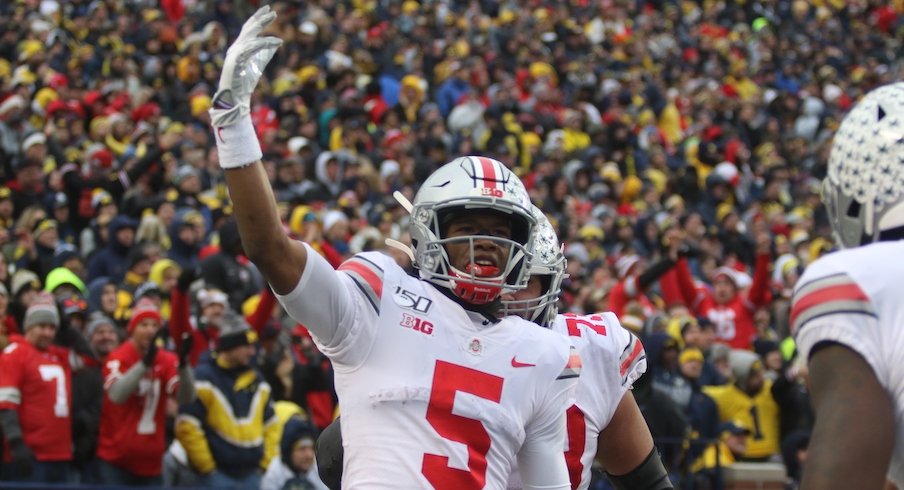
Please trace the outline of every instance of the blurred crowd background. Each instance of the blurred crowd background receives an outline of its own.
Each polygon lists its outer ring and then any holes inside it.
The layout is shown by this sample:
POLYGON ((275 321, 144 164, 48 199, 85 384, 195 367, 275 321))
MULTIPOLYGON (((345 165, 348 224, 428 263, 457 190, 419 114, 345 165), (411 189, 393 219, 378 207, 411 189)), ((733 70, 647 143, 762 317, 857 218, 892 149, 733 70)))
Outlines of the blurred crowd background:
MULTIPOLYGON (((611 310, 644 340, 651 369, 634 390, 670 471, 687 488, 719 486, 717 467, 738 459, 785 462, 793 485, 803 461, 812 418, 806 396, 806 369, 788 336, 790 294, 802 269, 835 246, 819 195, 832 135, 846 111, 866 92, 903 76, 904 4, 901 0, 724 1, 706 0, 508 0, 314 0, 272 2, 279 16, 271 30, 284 40, 253 100, 252 115, 287 232, 314 245, 335 267, 355 252, 385 248, 384 238, 406 241, 407 214, 390 195, 396 190, 412 198, 423 178, 444 162, 464 153, 491 156, 515 170, 558 230, 569 262, 560 311, 580 314, 611 310)), ((0 3, 0 278, 0 346, 19 326, 37 291, 55 293, 66 328, 95 345, 98 319, 109 323, 123 340, 133 304, 143 296, 155 299, 165 320, 172 320, 174 295, 185 294, 191 327, 213 337, 225 309, 244 315, 260 335, 259 366, 277 398, 299 405, 319 429, 328 423, 336 409, 328 361, 319 355, 306 332, 283 313, 240 248, 207 114, 226 48, 258 2, 231 0, 13 0, 0 3)), ((76 453, 77 465, 94 457, 88 449, 76 453)), ((405 255, 389 250, 403 266, 410 266, 405 255)))

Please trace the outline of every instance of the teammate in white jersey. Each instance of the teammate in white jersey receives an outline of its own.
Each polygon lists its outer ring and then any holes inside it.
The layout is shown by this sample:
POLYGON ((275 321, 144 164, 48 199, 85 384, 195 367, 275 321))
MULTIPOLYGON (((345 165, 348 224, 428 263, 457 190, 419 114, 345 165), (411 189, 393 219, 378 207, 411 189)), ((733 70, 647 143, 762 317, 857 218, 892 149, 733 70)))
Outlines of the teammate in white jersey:
MULTIPOLYGON (((656 490, 673 488, 655 448, 649 429, 630 391, 632 383, 645 372, 647 364, 643 347, 639 340, 622 326, 615 315, 610 312, 581 316, 558 313, 557 303, 567 264, 554 229, 541 211, 534 207, 533 212, 538 224, 533 246, 534 257, 530 271, 528 288, 503 297, 503 312, 521 316, 571 339, 582 359, 583 369, 578 384, 575 404, 568 408, 568 434, 566 456, 572 488, 585 489, 589 487, 593 460, 599 460, 617 489, 656 490)), ((520 488, 518 475, 513 475, 508 488, 520 488)))
POLYGON ((281 40, 259 35, 276 17, 266 6, 250 18, 228 51, 210 115, 244 248, 293 318, 308 327, 321 350, 333 361, 343 420, 341 429, 344 449, 342 488, 443 488, 456 489, 503 488, 516 457, 528 488, 565 489, 570 488, 564 456, 565 410, 572 400, 581 362, 567 338, 533 327, 521 318, 497 318, 501 293, 526 287, 534 220, 525 188, 500 162, 482 157, 463 157, 448 163, 427 178, 414 199, 410 229, 413 259, 420 277, 408 276, 390 257, 374 252, 355 255, 336 271, 305 243, 291 240, 284 234, 249 114, 251 93, 281 40))
POLYGON ((904 83, 900 82, 872 90, 847 114, 834 137, 822 194, 836 238, 843 250, 824 256, 809 266, 796 285, 790 319, 800 355, 808 360, 811 395, 816 417, 801 488, 815 490, 883 488, 887 478, 904 489, 904 307, 904 290, 901 282, 904 275, 904 151, 904 83))

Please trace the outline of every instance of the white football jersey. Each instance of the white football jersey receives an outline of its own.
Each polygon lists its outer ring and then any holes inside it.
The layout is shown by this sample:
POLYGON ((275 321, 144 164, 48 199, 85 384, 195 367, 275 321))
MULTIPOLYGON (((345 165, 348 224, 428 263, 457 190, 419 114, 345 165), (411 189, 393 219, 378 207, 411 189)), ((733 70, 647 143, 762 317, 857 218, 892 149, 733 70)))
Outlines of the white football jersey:
MULTIPOLYGON (((293 318, 310 329, 319 348, 334 362, 335 382, 342 414, 342 435, 344 450, 342 488, 504 488, 515 459, 534 466, 540 474, 556 467, 550 448, 564 449, 565 427, 564 410, 572 403, 581 361, 568 339, 516 317, 508 317, 495 324, 472 312, 468 312, 429 283, 406 274, 390 257, 372 252, 358 254, 341 265, 338 274, 310 248, 308 263, 297 288, 279 299, 293 318)), ((538 481, 550 488, 569 488, 563 460, 556 481, 538 481)))
POLYGON ((888 476, 900 488, 904 483, 904 369, 904 327, 904 297, 900 291, 900 281, 904 274, 904 241, 874 243, 866 246, 843 250, 824 256, 809 266, 798 282, 794 293, 790 320, 799 353, 804 359, 808 359, 812 348, 820 342, 829 341, 840 343, 860 354, 870 365, 882 386, 887 390, 893 400, 896 417, 896 442, 888 476))
MULTIPOLYGON (((645 352, 639 339, 621 325, 614 313, 606 312, 591 315, 579 316, 572 314, 559 314, 549 329, 569 338, 577 350, 583 365, 575 396, 575 403, 567 409, 567 437, 565 455, 572 487, 585 490, 590 484, 590 470, 597 453, 599 433, 607 427, 620 401, 636 380, 646 371, 647 365, 645 352)), ((522 489, 519 473, 514 472, 508 485, 509 489, 522 489)))

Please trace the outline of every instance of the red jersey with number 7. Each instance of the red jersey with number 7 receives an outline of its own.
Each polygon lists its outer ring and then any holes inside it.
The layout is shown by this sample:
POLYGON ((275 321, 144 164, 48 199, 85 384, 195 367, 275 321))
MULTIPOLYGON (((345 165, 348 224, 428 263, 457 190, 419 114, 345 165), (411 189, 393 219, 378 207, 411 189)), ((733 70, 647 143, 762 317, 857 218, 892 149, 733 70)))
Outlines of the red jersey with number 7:
MULTIPOLYGON (((0 410, 13 410, 17 411, 25 443, 32 451, 39 462, 68 461, 72 459, 71 415, 71 369, 68 350, 58 346, 50 346, 45 352, 36 348, 19 335, 12 335, 9 344, 0 355, 0 410)), ((9 452, 5 451, 6 461, 9 461, 9 452)))
POLYGON ((101 459, 139 476, 156 476, 162 472, 161 464, 165 446, 166 401, 168 396, 173 396, 178 384, 178 359, 173 353, 162 350, 158 351, 153 368, 147 371, 139 383, 138 389, 122 404, 113 404, 108 395, 108 389, 136 363, 141 362, 141 356, 130 339, 112 352, 103 366, 104 391, 97 456, 101 459))

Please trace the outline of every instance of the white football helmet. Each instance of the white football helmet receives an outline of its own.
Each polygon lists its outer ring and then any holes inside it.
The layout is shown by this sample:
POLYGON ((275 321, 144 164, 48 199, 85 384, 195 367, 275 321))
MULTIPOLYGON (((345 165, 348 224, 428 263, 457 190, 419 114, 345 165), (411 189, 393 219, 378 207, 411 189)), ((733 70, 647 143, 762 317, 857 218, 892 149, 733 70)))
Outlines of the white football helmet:
POLYGON ((503 300, 503 314, 521 316, 541 326, 548 327, 558 314, 558 307, 557 303, 563 281, 566 276, 566 268, 567 262, 556 233, 550 222, 542 211, 535 206, 531 208, 537 221, 537 225, 533 242, 533 257, 528 276, 540 276, 542 283, 541 295, 535 298, 522 300, 503 300))
POLYGON ((498 161, 481 156, 464 156, 456 159, 440 167, 427 178, 415 196, 411 211, 410 232, 415 266, 419 271, 420 277, 436 285, 448 288, 458 297, 469 303, 477 305, 491 303, 504 292, 523 289, 526 285, 531 256, 530 252, 536 220, 531 213, 528 194, 519 178, 498 161), (444 226, 452 216, 479 210, 491 210, 511 217, 512 227, 511 239, 476 235, 451 238, 444 237, 444 226), (505 267, 480 267, 474 260, 474 240, 491 240, 510 250, 505 267), (464 242, 470 243, 471 265, 467 271, 458 270, 451 265, 445 244, 464 242))
POLYGON ((822 187, 822 199, 827 209, 838 244, 845 249, 883 240, 904 238, 904 81, 877 88, 869 93, 846 115, 834 137, 828 163, 828 172, 822 187))

